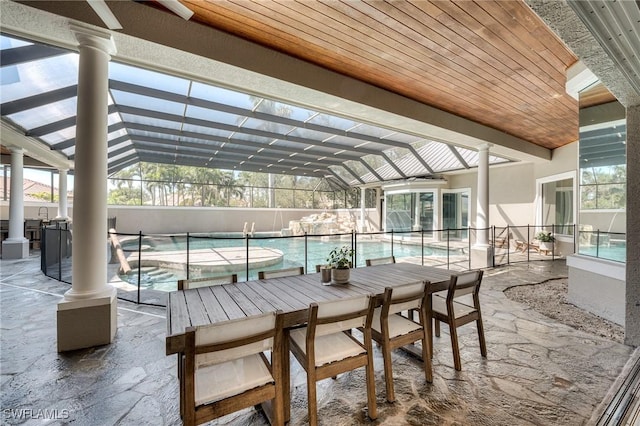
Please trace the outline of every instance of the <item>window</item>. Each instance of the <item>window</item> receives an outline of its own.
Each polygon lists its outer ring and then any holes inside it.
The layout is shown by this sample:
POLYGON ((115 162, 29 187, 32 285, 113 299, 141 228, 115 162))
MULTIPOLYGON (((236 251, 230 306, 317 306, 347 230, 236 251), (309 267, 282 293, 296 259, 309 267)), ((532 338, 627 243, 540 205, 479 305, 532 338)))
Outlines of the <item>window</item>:
POLYGON ((470 190, 461 190, 459 191, 446 191, 442 193, 443 207, 443 229, 456 229, 455 233, 451 231, 449 237, 456 238, 467 239, 467 228, 469 224, 468 220, 469 216, 470 190))
POLYGON ((412 223, 412 202, 415 194, 411 193, 407 193, 403 194, 387 195, 386 214, 386 231, 411 231, 412 223))
POLYGON ((393 194, 386 195, 386 213, 385 230, 401 231, 424 230, 426 235, 431 236, 434 226, 435 214, 435 192, 431 191, 425 192, 416 192, 393 194))
POLYGON ((539 214, 539 224, 548 231, 556 234, 573 235, 574 231, 575 212, 574 203, 574 178, 575 174, 571 172, 566 174, 551 177, 544 179, 538 181, 538 185, 541 203, 539 214))
POLYGON ((617 120, 592 126, 585 126, 580 129, 580 143, 579 147, 580 165, 580 204, 581 210, 626 209, 626 120, 617 120))

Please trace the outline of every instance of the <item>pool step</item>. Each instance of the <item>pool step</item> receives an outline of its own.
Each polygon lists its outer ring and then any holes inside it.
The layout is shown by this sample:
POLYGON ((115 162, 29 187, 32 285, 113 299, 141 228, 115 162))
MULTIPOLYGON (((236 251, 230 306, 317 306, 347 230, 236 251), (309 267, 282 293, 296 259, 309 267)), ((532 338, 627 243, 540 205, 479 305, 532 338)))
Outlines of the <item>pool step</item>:
POLYGON ((157 267, 142 267, 141 272, 142 274, 152 278, 156 281, 163 281, 176 280, 175 275, 171 272, 161 269, 157 267))

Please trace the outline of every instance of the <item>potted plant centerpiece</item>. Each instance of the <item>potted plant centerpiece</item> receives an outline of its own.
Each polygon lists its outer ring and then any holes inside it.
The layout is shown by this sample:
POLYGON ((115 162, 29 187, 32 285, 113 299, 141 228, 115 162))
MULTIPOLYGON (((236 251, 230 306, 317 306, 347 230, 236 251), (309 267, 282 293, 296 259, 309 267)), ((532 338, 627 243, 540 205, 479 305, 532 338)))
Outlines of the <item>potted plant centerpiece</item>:
POLYGON ((541 251, 553 251, 554 247, 555 238, 551 232, 540 232, 536 235, 536 239, 539 241, 540 245, 539 247, 541 251))
POLYGON ((350 276, 351 259, 353 255, 354 250, 347 246, 344 246, 340 248, 336 247, 330 253, 327 262, 332 267, 332 282, 339 284, 343 284, 348 283, 350 276))

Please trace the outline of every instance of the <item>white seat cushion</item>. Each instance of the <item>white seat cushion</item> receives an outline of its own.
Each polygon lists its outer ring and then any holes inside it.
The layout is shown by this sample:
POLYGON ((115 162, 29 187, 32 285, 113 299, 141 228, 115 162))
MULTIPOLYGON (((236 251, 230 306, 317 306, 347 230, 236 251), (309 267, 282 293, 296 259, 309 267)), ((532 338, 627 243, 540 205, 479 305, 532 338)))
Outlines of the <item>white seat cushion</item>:
MULTIPOLYGON (((476 311, 475 307, 458 302, 454 300, 453 304, 454 306, 454 310, 455 318, 459 318, 476 311)), ((434 296, 432 300, 432 311, 437 312, 443 315, 447 315, 446 298, 438 296, 434 296)))
POLYGON ((196 405, 201 405, 218 401, 231 396, 237 395, 243 392, 263 385, 274 381, 272 376, 264 361, 259 354, 255 354, 242 358, 213 365, 197 368, 195 376, 195 399, 196 405))
MULTIPOLYGON (((406 318, 396 314, 391 314, 388 319, 389 331, 389 337, 392 338, 410 333, 411 332, 422 328, 422 326, 406 318)), ((376 330, 378 333, 382 333, 381 320, 381 308, 376 308, 374 311, 372 325, 372 329, 376 330)))
MULTIPOLYGON (((330 334, 321 336, 316 336, 315 343, 315 366, 317 367, 350 357, 365 353, 367 351, 342 332, 330 334)), ((290 332, 291 339, 306 353, 306 338, 307 328, 303 327, 290 332)))

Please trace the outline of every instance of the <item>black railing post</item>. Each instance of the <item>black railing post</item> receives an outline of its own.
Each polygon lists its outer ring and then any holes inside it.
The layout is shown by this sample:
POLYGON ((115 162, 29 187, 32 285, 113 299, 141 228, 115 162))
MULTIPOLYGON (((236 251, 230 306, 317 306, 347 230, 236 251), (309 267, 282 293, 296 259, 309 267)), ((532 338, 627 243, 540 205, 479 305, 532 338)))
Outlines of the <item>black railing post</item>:
POLYGON ((511 264, 510 263, 510 232, 509 225, 508 223, 506 227, 507 241, 507 265, 511 264))
POLYGON ((596 243, 596 257, 599 257, 599 253, 600 235, 600 231, 598 228, 597 232, 596 243))
POLYGON ((246 280, 249 281, 249 237, 248 233, 245 237, 246 243, 246 280))
POLYGON ((308 238, 307 231, 305 231, 304 234, 304 262, 305 274, 309 273, 308 272, 308 238))
POLYGON ((491 233, 492 237, 491 237, 493 242, 493 246, 495 247, 496 235, 496 226, 494 225, 490 227, 489 230, 491 233))
MULTIPOLYGON (((352 229, 351 232, 351 248, 352 252, 351 257, 351 261, 352 267, 356 267, 356 263, 355 260, 356 256, 355 249, 355 230, 352 229)), ((345 197, 345 202, 346 200, 346 195, 345 197)))
POLYGON ((424 228, 422 228, 421 231, 421 265, 424 266, 424 228))
POLYGON ((393 258, 394 254, 394 229, 392 229, 391 232, 391 255, 393 258))
POLYGON ((471 270, 471 228, 469 225, 468 230, 468 269, 471 270))
POLYGON ((62 282, 62 254, 61 256, 62 250, 62 230, 63 229, 59 228, 58 237, 58 264, 59 268, 58 271, 58 280, 62 282))
POLYGON ((450 230, 451 229, 447 228, 447 269, 450 269, 450 230))
POLYGON ((494 267, 495 269, 496 263, 496 229, 495 225, 494 225, 489 228, 489 230, 492 235, 492 249, 493 247, 492 254, 492 267, 494 267))
POLYGON ((46 256, 46 248, 45 250, 46 242, 46 238, 45 229, 47 229, 43 226, 41 233, 41 245, 40 249, 41 253, 40 268, 42 272, 46 275, 47 275, 46 270, 46 266, 45 262, 46 256))
POLYGON ((142 255, 142 232, 140 229, 139 233, 138 250, 138 264, 137 295, 137 303, 140 304, 141 280, 142 255))
POLYGON ((573 253, 575 254, 579 248, 580 247, 577 247, 579 239, 578 231, 575 222, 573 225, 573 253))
POLYGON ((553 231, 552 235, 553 239, 551 247, 552 247, 552 260, 554 260, 555 254, 555 246, 556 240, 555 242, 555 237, 556 231, 555 233, 556 227, 555 223, 553 226, 552 224, 552 231, 553 231))
POLYGON ((189 232, 187 232, 186 235, 186 280, 190 279, 190 243, 189 232))
POLYGON ((357 267, 357 231, 355 231, 353 235, 354 241, 354 258, 352 261, 352 263, 353 267, 357 267))
POLYGON ((526 248, 527 256, 527 262, 531 261, 530 260, 530 250, 529 252, 530 244, 530 226, 528 223, 527 228, 527 244, 526 248))

